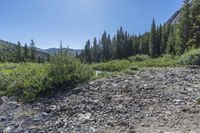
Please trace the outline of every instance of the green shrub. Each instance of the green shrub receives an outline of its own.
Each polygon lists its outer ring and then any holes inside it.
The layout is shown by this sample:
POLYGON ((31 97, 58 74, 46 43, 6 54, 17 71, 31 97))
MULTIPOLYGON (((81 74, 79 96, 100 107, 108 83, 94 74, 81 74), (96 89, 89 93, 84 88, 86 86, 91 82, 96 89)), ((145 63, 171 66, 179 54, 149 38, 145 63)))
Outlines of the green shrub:
POLYGON ((187 52, 180 57, 179 64, 184 65, 200 65, 200 49, 192 49, 194 50, 189 50, 191 51, 187 52))
POLYGON ((141 62, 146 60, 151 58, 147 55, 134 55, 136 56, 132 56, 127 59, 131 62, 141 62))
POLYGON ((131 63, 127 60, 114 60, 112 61, 111 61, 104 63, 97 64, 93 65, 94 70, 101 71, 106 71, 111 72, 118 71, 118 72, 129 68, 130 64, 131 63))
POLYGON ((197 98, 196 101, 197 104, 200 104, 200 98, 197 98))
POLYGON ((94 73, 90 67, 86 65, 81 64, 79 60, 78 60, 73 57, 67 56, 59 57, 61 56, 56 56, 52 58, 50 62, 49 77, 51 85, 55 87, 62 87, 73 86, 79 83, 85 82, 91 79, 94 75, 94 73))
POLYGON ((61 88, 63 87, 67 88, 70 86, 74 86, 80 83, 87 81, 92 78, 93 74, 93 71, 87 66, 80 63, 81 62, 72 57, 61 57, 57 56, 52 58, 51 62, 48 64, 36 64, 32 63, 18 64, 9 64, 15 66, 15 68, 13 67, 6 67, 10 65, 8 64, 4 64, 6 65, 1 64, 0 67, 0 90, 1 94, 0 95, 17 96, 18 97, 22 100, 27 102, 35 100, 38 96, 40 94, 46 92, 51 92, 52 90, 56 90, 61 88))
POLYGON ((138 67, 132 66, 131 65, 130 70, 134 71, 138 71, 139 70, 138 67))
POLYGON ((176 57, 169 55, 165 55, 165 56, 157 58, 150 58, 145 60, 141 62, 132 62, 131 64, 132 66, 141 67, 172 67, 177 66, 177 61, 178 57, 176 57))
POLYGON ((48 64, 40 65, 42 64, 23 64, 25 65, 20 65, 8 75, 6 80, 9 82, 7 88, 6 94, 9 96, 10 96, 14 95, 19 97, 19 98, 24 100, 27 101, 32 101, 38 96, 36 95, 47 89, 45 85, 47 77, 48 77, 48 64))

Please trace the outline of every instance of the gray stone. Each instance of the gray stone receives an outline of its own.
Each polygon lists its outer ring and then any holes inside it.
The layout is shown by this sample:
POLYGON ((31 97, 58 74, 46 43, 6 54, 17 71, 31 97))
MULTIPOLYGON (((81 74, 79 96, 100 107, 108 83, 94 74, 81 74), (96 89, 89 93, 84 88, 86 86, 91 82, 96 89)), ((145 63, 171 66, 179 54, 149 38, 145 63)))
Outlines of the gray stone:
POLYGON ((86 121, 90 119, 91 115, 90 113, 86 113, 84 114, 80 114, 79 113, 78 118, 81 123, 85 123, 86 121))
POLYGON ((11 127, 8 127, 4 129, 3 132, 4 133, 11 133, 11 129, 12 131, 11 127))

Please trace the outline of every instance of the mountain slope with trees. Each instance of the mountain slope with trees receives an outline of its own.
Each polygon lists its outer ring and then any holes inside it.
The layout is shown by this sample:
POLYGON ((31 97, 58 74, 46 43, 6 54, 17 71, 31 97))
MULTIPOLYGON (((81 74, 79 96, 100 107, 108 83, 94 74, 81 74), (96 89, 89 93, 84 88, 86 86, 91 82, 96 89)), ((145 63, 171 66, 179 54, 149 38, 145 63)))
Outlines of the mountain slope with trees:
POLYGON ((99 40, 95 37, 93 41, 88 40, 82 53, 79 57, 85 62, 91 63, 94 62, 99 62, 111 60, 116 59, 124 59, 130 56, 138 55, 139 54, 143 54, 148 55, 153 58, 163 56, 161 55, 169 54, 175 56, 179 56, 192 49, 196 49, 200 47, 200 0, 184 0, 183 7, 179 10, 164 24, 157 25, 154 18, 153 20, 150 31, 146 31, 144 34, 136 35, 131 35, 125 30, 121 27, 112 38, 105 30, 103 34, 99 40))
POLYGON ((29 45, 25 44, 24 46, 19 42, 16 44, 5 41, 4 40, 0 40, 0 62, 28 62, 43 62, 48 60, 50 56, 49 54, 44 52, 40 51, 37 50, 35 44, 33 40, 31 40, 31 43, 29 45))

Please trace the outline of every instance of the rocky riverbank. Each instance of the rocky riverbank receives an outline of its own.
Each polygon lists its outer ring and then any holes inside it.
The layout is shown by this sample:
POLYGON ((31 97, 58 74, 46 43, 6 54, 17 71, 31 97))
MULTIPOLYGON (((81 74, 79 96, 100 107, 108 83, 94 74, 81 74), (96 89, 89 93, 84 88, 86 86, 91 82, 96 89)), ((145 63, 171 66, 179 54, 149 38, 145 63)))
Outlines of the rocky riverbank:
POLYGON ((196 99, 200 97, 200 69, 188 67, 189 68, 174 68, 151 70, 147 70, 139 71, 132 75, 127 75, 111 78, 102 79, 93 81, 86 85, 82 85, 67 93, 59 92, 53 95, 41 99, 33 104, 22 104, 6 97, 1 97, 0 104, 0 132, 10 133, 18 133, 22 132, 31 133, 93 133, 102 133, 200 133, 200 106, 196 103, 196 99))

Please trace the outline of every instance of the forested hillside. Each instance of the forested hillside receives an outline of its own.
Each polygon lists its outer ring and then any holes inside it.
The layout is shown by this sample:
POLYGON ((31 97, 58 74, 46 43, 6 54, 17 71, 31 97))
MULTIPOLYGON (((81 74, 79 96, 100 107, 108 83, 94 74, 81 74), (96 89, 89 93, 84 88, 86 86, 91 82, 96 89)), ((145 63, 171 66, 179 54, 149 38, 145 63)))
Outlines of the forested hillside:
POLYGON ((140 54, 144 54, 154 58, 166 54, 175 55, 179 56, 192 49, 196 49, 200 47, 200 0, 184 0, 183 7, 178 11, 164 24, 157 25, 154 18, 152 22, 151 29, 147 31, 143 34, 137 35, 131 35, 125 30, 121 27, 112 38, 105 30, 100 40, 95 37, 93 41, 88 40, 82 53, 80 57, 83 61, 91 63, 96 62, 106 61, 116 59, 124 59, 130 56, 140 54))
MULTIPOLYGON (((71 55, 76 56, 81 55, 79 54, 83 51, 80 49, 76 49, 66 48, 62 48, 63 50, 63 52, 69 53, 71 55)), ((51 48, 47 49, 38 49, 38 51, 41 51, 49 54, 53 56, 54 55, 59 53, 60 52, 60 48, 51 48)))
POLYGON ((33 40, 32 39, 30 45, 24 44, 24 46, 19 42, 16 44, 12 43, 2 40, 0 40, 0 62, 17 62, 15 63, 24 62, 40 62, 38 63, 44 62, 48 60, 49 60, 49 54, 47 53, 36 50, 36 48, 35 44, 33 40))

